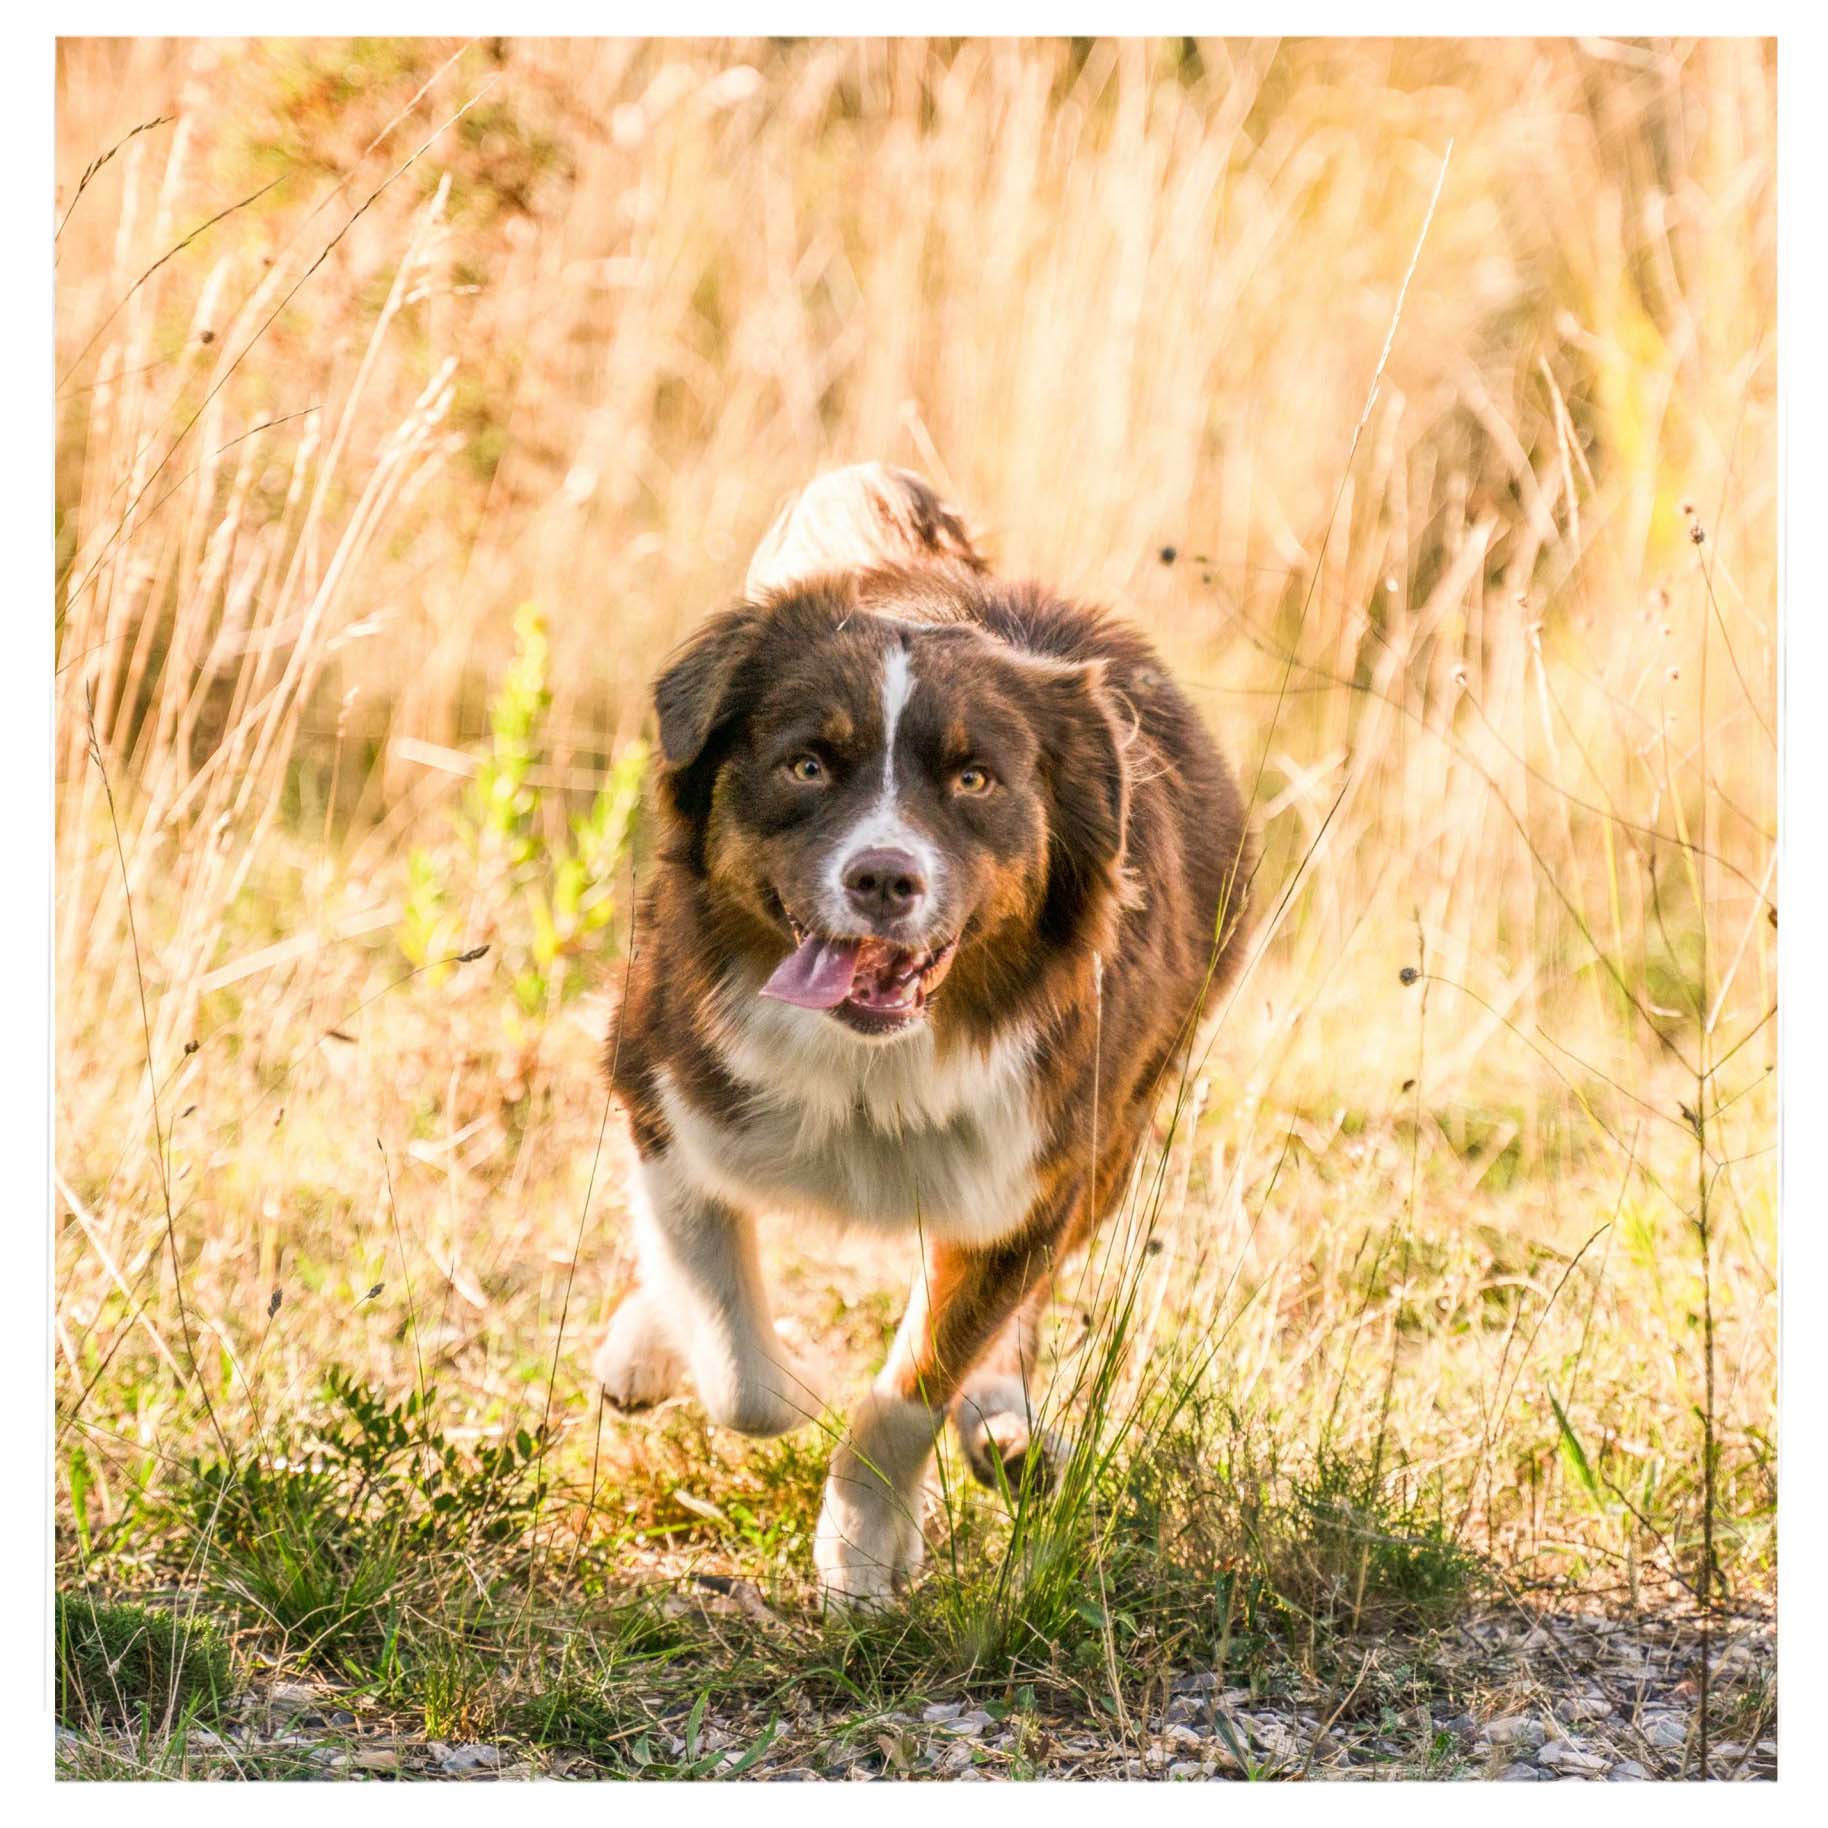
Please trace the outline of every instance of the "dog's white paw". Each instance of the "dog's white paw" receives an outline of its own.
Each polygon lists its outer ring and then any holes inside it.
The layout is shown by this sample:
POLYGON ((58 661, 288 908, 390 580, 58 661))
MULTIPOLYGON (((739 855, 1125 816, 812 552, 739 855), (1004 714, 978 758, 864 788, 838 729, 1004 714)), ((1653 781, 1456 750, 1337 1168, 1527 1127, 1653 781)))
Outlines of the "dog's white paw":
POLYGON ((826 1485, 814 1546, 814 1560, 827 1606, 840 1610, 862 1610, 884 1605, 908 1586, 924 1561, 925 1543, 918 1517, 924 1493, 917 1493, 911 1502, 895 1496, 876 1474, 854 1463, 847 1467, 835 1463, 826 1485))
POLYGON ((872 1390, 857 1404, 829 1469, 813 1555, 828 1606, 840 1609, 879 1606, 907 1586, 923 1563, 925 1546, 920 1523, 934 1435, 943 1418, 922 1404, 872 1390))
POLYGON ((677 1392, 684 1376, 684 1362, 661 1326, 649 1296, 638 1288, 614 1311, 607 1334, 592 1360, 592 1370, 610 1404, 621 1409, 638 1410, 658 1404, 677 1392))
POLYGON ((1070 1441, 1040 1423, 1021 1383, 1014 1378, 999 1378, 968 1389, 959 1399, 954 1415, 959 1441, 975 1479, 989 1488, 1017 1493, 1027 1483, 1030 1491, 1043 1492, 1050 1488, 1070 1453, 1070 1441))

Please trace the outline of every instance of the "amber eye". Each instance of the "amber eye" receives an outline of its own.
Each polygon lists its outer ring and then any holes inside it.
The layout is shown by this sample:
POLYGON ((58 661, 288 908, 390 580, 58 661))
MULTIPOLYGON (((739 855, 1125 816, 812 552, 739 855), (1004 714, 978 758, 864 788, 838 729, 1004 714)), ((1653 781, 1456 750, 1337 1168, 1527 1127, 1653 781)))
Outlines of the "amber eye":
POLYGON ((987 769, 973 763, 961 769, 955 777, 955 787, 961 794, 980 795, 988 791, 992 783, 992 778, 987 769))
POLYGON ((803 783, 818 783, 825 779, 825 769, 817 756, 807 753, 793 758, 787 765, 788 772, 794 780, 803 783))

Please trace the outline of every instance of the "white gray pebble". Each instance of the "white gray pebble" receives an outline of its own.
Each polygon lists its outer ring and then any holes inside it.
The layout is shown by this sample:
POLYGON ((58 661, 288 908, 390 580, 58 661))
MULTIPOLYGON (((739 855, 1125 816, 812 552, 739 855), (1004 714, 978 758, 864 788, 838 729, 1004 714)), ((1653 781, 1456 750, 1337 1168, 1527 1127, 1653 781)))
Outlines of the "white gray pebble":
POLYGON ((493 1770, 499 1767, 502 1755, 497 1747, 480 1744, 466 1744, 455 1747, 441 1762, 441 1768, 450 1774, 459 1775, 485 1769, 493 1770))
POLYGON ((1546 1730, 1542 1723, 1534 1717, 1520 1714, 1502 1717, 1486 1722, 1481 1731, 1484 1738, 1492 1745, 1510 1748, 1533 1749, 1543 1744, 1546 1737, 1546 1730))
POLYGON ((1570 1740, 1551 1741, 1537 1752, 1537 1764, 1564 1774, 1597 1774, 1606 1771, 1608 1761, 1604 1758, 1582 1749, 1570 1740))

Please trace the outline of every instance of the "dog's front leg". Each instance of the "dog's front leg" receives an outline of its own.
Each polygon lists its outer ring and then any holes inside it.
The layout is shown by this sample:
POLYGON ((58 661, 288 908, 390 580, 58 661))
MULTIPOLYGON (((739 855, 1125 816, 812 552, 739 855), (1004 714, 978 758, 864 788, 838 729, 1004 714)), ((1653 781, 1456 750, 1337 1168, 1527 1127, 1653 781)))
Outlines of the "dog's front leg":
POLYGON ((930 1246, 884 1369, 852 1413, 830 1469, 815 1544, 815 1561, 828 1599, 843 1604, 878 1602, 893 1592, 919 1567, 924 1551, 920 1514, 925 1477, 936 1437, 955 1395, 981 1352, 1049 1263, 1045 1245, 1027 1241, 983 1251, 967 1251, 940 1242, 930 1246))
POLYGON ((797 1370, 775 1336, 760 1267, 753 1219, 699 1188, 667 1154, 642 1161, 634 1210, 641 1285, 617 1311, 595 1367, 610 1399, 631 1406, 655 1400, 653 1390, 682 1359, 712 1420, 749 1435, 776 1436, 818 1416, 822 1407, 818 1394, 797 1370))

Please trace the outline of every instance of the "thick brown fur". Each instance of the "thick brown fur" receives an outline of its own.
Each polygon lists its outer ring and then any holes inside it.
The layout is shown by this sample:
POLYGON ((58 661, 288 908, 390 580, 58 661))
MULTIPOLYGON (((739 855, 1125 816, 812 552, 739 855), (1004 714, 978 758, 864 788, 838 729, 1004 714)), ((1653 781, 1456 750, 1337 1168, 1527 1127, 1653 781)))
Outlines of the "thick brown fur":
MULTIPOLYGON (((716 778, 759 703, 815 700, 831 683, 819 641, 876 610, 921 623, 938 634, 985 635, 1018 653, 1090 669, 1037 678, 1027 710, 1044 732, 1055 810, 1053 865, 1037 906, 1031 894, 1002 945, 963 947, 932 1014, 937 1052, 1030 1017, 1041 1035, 1036 1082, 1052 1159, 1081 1164, 1097 1137, 1099 1198, 1078 1202, 1055 1246, 1068 1247, 1123 1183, 1167 1068, 1229 979, 1238 956, 1252 862, 1241 799, 1211 737, 1142 634, 1117 619, 1057 600, 1034 584, 1002 584, 965 569, 930 567, 831 578, 712 619, 664 673, 656 691, 666 768, 659 797, 667 835, 637 918, 640 939, 618 1043, 616 1083, 643 1149, 664 1148, 667 1130, 652 1089, 658 1065, 682 1069, 689 1095, 730 1109, 742 1092, 720 1069, 710 1030, 713 982, 737 955, 773 967, 792 942, 753 893, 732 890, 707 853, 716 778)), ((963 672, 980 658, 964 640, 945 662, 963 672)))

